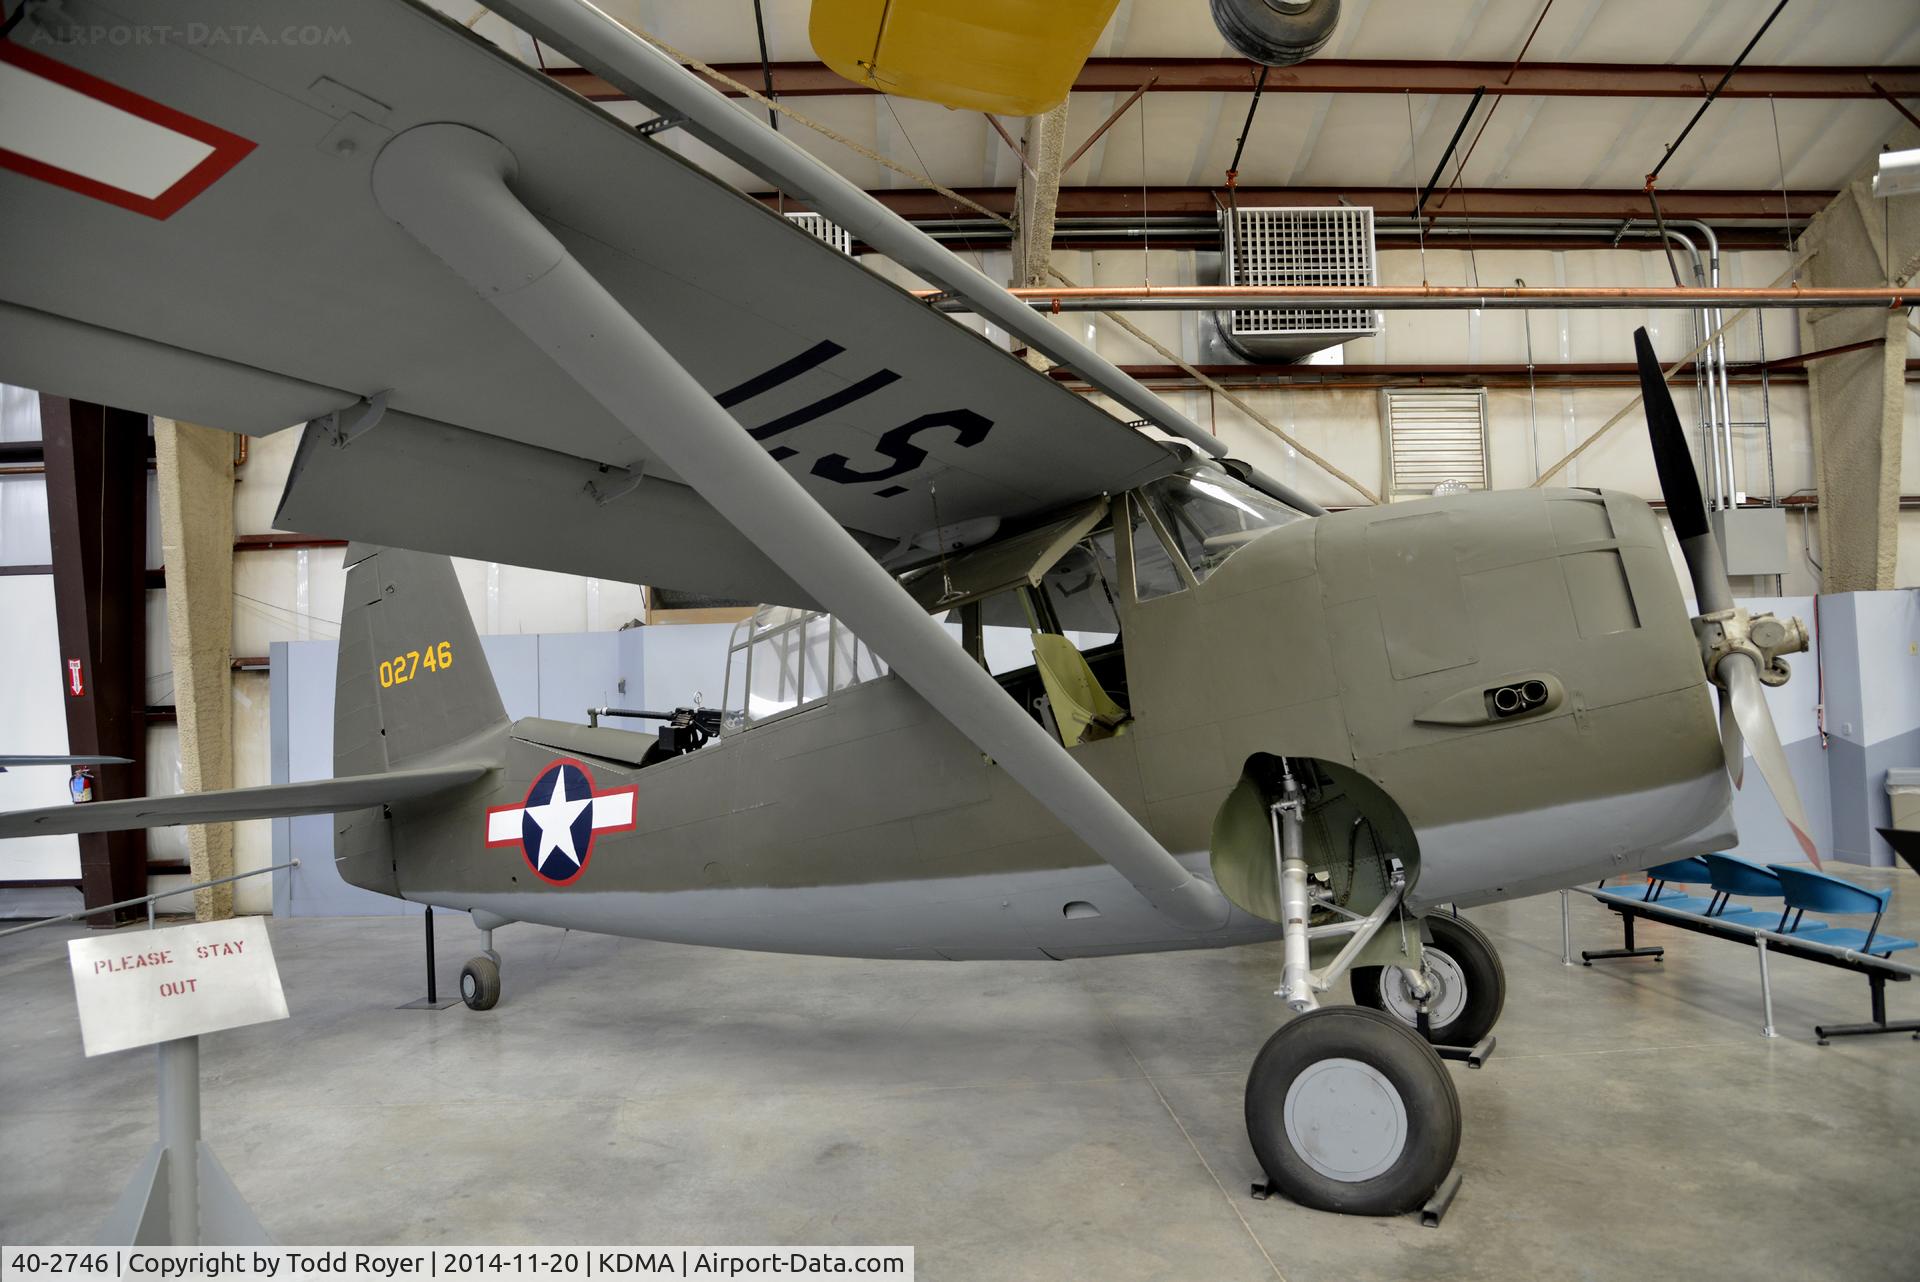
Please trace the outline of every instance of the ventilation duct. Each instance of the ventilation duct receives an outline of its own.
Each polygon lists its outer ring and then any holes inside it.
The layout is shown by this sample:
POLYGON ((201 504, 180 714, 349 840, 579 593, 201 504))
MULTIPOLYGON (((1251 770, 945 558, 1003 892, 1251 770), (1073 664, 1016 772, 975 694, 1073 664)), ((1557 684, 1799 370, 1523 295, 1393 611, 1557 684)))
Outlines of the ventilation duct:
POLYGON ((1418 389, 1383 392, 1389 499, 1404 499, 1489 488, 1486 430, 1486 402, 1483 390, 1444 390, 1418 389))
MULTIPOLYGON (((1226 284, 1251 286, 1370 286, 1378 284, 1373 211, 1371 207, 1243 208, 1221 217, 1226 284)), ((1219 313, 1220 330, 1231 350, 1251 362, 1294 361, 1355 338, 1377 335, 1382 324, 1379 311, 1349 308, 1253 308, 1219 313)))

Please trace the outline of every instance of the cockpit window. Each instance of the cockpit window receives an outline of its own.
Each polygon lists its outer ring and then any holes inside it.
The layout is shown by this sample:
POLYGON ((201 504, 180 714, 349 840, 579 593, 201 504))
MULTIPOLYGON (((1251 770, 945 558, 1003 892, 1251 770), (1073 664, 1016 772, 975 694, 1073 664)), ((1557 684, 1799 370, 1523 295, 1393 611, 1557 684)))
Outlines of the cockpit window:
POLYGON ((887 675, 888 667, 841 623, 828 615, 784 607, 764 607, 736 627, 730 647, 722 719, 723 735, 816 702, 845 687, 887 675))
MULTIPOLYGON (((1239 549, 1266 531, 1304 518, 1303 514, 1239 482, 1221 469, 1203 465, 1150 483, 1140 491, 1178 555, 1191 570, 1195 582, 1203 581, 1239 549)), ((1179 590, 1180 584, 1166 582, 1174 567, 1158 563, 1164 555, 1143 539, 1155 541, 1150 522, 1137 518, 1134 525, 1135 565, 1138 594, 1142 600, 1179 590)))
POLYGON ((1166 545, 1156 531, 1142 496, 1137 493, 1128 495, 1125 506, 1129 517, 1136 599, 1143 602, 1178 593, 1188 586, 1187 579, 1176 565, 1166 545))

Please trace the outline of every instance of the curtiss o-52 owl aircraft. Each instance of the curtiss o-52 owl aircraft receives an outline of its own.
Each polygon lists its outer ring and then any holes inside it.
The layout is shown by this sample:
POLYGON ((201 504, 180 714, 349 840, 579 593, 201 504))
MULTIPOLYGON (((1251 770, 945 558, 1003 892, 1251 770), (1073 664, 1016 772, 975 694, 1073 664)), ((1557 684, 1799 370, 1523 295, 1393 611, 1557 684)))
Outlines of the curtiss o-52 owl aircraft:
POLYGON ((514 0, 492 8, 658 113, 635 129, 409 0, 207 1, 195 8, 208 30, 349 33, 346 39, 108 39, 94 31, 171 32, 175 7, 155 0, 65 0, 29 9, 0 46, 17 107, 0 174, 0 380, 248 433, 307 422, 277 523, 350 537, 338 672, 334 780, 4 815, 3 836, 332 812, 342 876, 385 895, 472 912, 488 943, 461 976, 467 1003, 484 1010, 501 992, 491 930, 516 921, 707 945, 866 957, 1058 959, 1284 940, 1278 995, 1296 1012, 1255 1059, 1245 1095, 1253 1151, 1279 1190, 1314 1207, 1387 1214, 1420 1204, 1446 1176, 1459 1145, 1460 1103, 1434 1048, 1484 1038, 1503 1001, 1499 961, 1483 934, 1439 909, 1532 894, 1724 846, 1745 741, 1807 849, 1806 824, 1761 694, 1804 631, 1734 607, 1679 423, 1643 332, 1639 354, 1659 474, 1702 612, 1691 624, 1653 513, 1631 495, 1573 490, 1478 494, 1332 513, 1228 457, 1214 437, 598 10, 574 0, 514 0), (771 603, 736 633, 722 707, 679 709, 655 735, 505 716, 445 556, 458 554, 771 603), (1096 388, 1135 420, 1108 414, 658 143, 672 129, 747 168, 1096 388), (1346 974, 1362 1007, 1319 1005, 1346 974))

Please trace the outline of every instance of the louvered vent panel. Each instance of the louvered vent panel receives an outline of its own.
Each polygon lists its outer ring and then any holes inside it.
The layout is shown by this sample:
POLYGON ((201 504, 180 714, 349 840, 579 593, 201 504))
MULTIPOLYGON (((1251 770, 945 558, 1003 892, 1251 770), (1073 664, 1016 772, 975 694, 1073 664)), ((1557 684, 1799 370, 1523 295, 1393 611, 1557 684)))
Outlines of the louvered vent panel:
POLYGON ((785 216, 804 230, 848 256, 852 255, 852 238, 849 232, 816 213, 790 213, 785 216))
MULTIPOLYGON (((1233 285, 1272 286, 1369 286, 1377 283, 1373 212, 1370 207, 1246 208, 1233 215, 1232 234, 1226 238, 1227 278, 1233 285)), ((1265 308, 1231 311, 1230 333, 1235 344, 1257 354, 1300 355, 1356 337, 1378 333, 1381 313, 1368 309, 1336 308, 1279 309, 1265 308)))
POLYGON ((1443 482, 1456 481, 1473 490, 1485 490, 1489 485, 1484 394, 1477 390, 1413 390, 1384 392, 1384 412, 1390 468, 1390 488, 1394 497, 1428 497, 1443 482))

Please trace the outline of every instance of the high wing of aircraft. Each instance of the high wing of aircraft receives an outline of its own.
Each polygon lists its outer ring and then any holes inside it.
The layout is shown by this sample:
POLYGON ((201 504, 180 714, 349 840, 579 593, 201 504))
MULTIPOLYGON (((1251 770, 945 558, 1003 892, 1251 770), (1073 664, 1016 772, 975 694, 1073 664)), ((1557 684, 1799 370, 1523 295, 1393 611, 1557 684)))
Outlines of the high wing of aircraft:
MULTIPOLYGON (((1030 516, 1092 493, 1128 488, 1177 465, 1169 451, 928 308, 803 230, 735 192, 427 8, 358 1, 282 13, 342 39, 242 48, 260 16, 252 3, 211 4, 195 20, 235 42, 65 45, 29 19, 0 50, 29 112, 38 100, 92 102, 113 128, 142 131, 156 174, 111 154, 126 138, 47 139, 43 157, 4 176, 10 222, 47 229, 50 239, 5 250, 0 379, 249 433, 316 419, 284 515, 311 528, 335 528, 352 502, 370 537, 418 545, 425 530, 443 531, 434 549, 576 570, 754 600, 810 603, 665 462, 392 219, 372 194, 372 167, 387 143, 422 123, 459 120, 509 149, 529 210, 802 485, 819 505, 876 551, 939 525, 1030 516), (351 451, 318 448, 353 431, 351 451), (384 519, 405 509, 411 529, 384 519)), ((139 30, 170 31, 171 9, 105 4, 86 9, 139 30)), ((1039 337, 1066 356, 1073 341, 1059 331, 1039 337)))
POLYGON ((495 9, 661 114, 641 131, 626 127, 437 14, 407 0, 282 4, 262 39, 258 4, 215 0, 195 13, 222 41, 91 39, 91 29, 169 32, 176 10, 155 0, 63 0, 12 25, 0 53, 12 149, 0 151, 0 199, 21 234, 0 238, 0 379, 249 432, 308 422, 280 519, 351 537, 336 697, 335 781, 0 815, 0 836, 331 811, 342 875, 383 893, 472 911, 490 943, 462 976, 470 1006, 489 1008, 501 992, 491 928, 516 920, 733 946, 870 956, 1052 958, 1284 939, 1279 996, 1300 1013, 1263 1050, 1248 1085, 1250 1135, 1272 1179, 1309 1204, 1380 1214, 1419 1204, 1444 1176, 1459 1138, 1454 1090, 1425 1038, 1478 1040, 1500 1012, 1489 944, 1431 911, 1561 887, 1723 845, 1744 741, 1814 856, 1759 686, 1781 680, 1804 631, 1733 606, 1672 404, 1643 334, 1639 355, 1657 461, 1703 614, 1690 623, 1652 511, 1632 495, 1579 491, 1496 492, 1331 514, 1231 459, 1212 436, 588 3, 514 0, 495 9), (724 708, 679 710, 657 736, 506 717, 444 558, 477 556, 771 602, 737 637, 724 708), (688 130, 1088 382, 1136 419, 1110 415, 652 142, 661 128, 688 130), (1288 1089, 1308 1069, 1390 1084, 1411 1124, 1354 1137, 1359 1167, 1316 1166, 1289 1136, 1331 1121, 1288 1089), (1349 968, 1394 1016, 1318 1003, 1349 968), (988 633, 1012 626, 1018 661, 997 662, 988 633))

